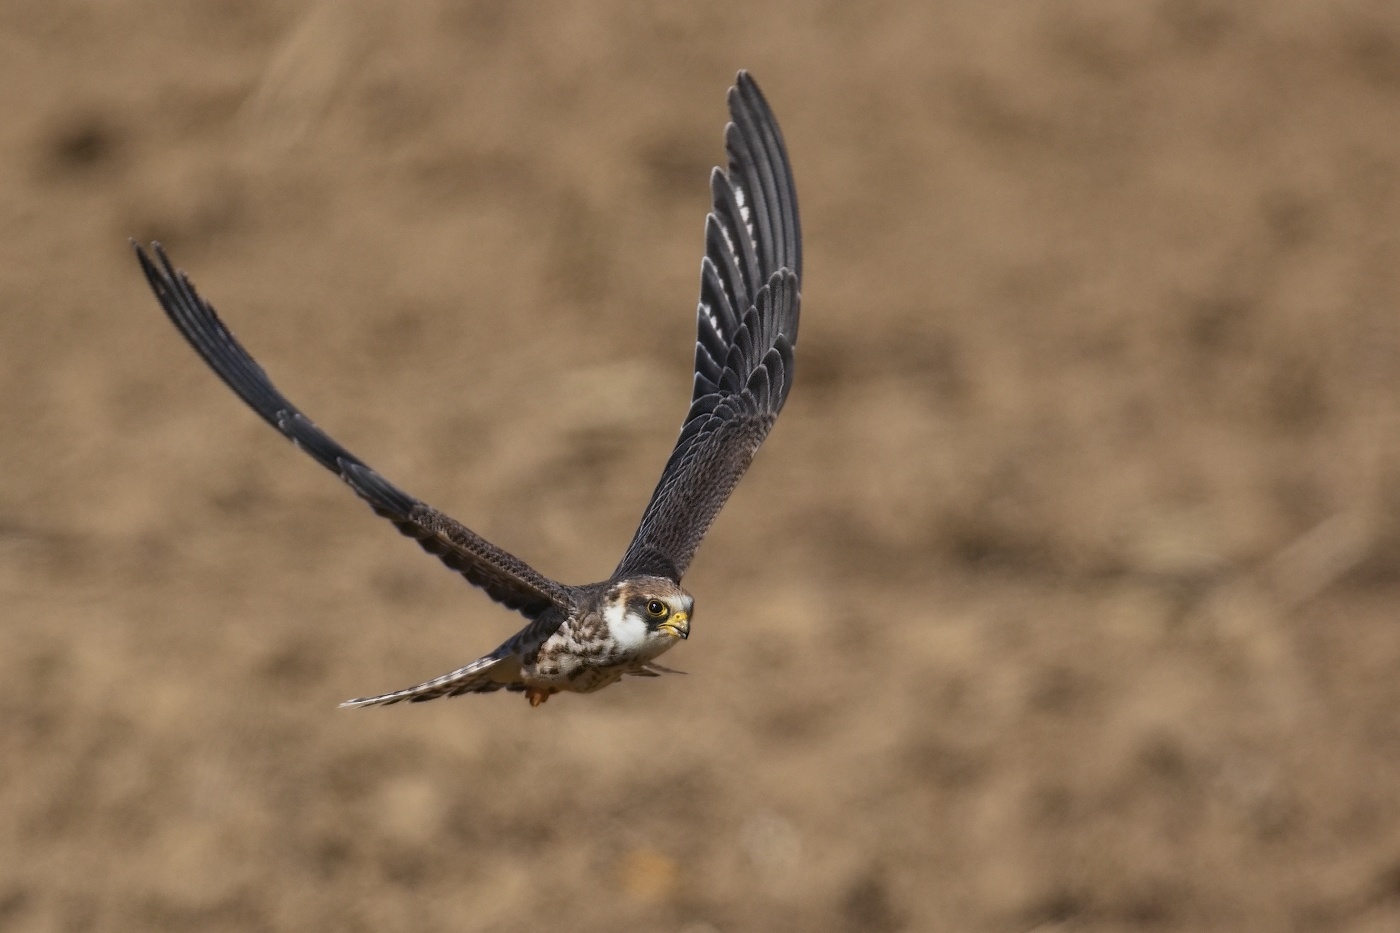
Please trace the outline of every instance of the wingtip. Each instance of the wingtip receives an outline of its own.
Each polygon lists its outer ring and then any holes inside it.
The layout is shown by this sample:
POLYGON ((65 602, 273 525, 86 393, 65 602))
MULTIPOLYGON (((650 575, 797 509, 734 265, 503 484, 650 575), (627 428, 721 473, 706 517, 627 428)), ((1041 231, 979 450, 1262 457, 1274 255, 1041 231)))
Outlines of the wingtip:
POLYGON ((132 246, 140 264, 155 285, 156 278, 174 283, 185 277, 173 265, 159 240, 152 240, 149 245, 149 250, 134 238, 129 238, 129 242, 132 246))
POLYGON ((180 278, 184 278, 183 273, 176 269, 159 241, 152 241, 151 248, 155 256, 157 257, 169 276, 173 279, 180 278))
POLYGON ((737 73, 735 81, 735 87, 746 93, 750 93, 758 91, 758 83, 750 70, 746 68, 742 68, 737 73))
POLYGON ((132 249, 139 264, 149 277, 152 270, 152 262, 143 245, 134 238, 129 238, 128 242, 132 249))
POLYGON ((741 69, 737 72, 733 85, 728 92, 727 99, 732 112, 737 102, 745 98, 751 97, 757 89, 757 83, 750 72, 746 69, 741 69))
POLYGON ((748 69, 740 69, 736 76, 735 83, 731 93, 751 101, 765 101, 764 97, 757 81, 748 69))
POLYGON ((133 238, 129 240, 142 271, 150 286, 159 298, 164 290, 169 288, 170 275, 167 271, 169 263, 158 242, 152 242, 149 254, 144 246, 133 238))

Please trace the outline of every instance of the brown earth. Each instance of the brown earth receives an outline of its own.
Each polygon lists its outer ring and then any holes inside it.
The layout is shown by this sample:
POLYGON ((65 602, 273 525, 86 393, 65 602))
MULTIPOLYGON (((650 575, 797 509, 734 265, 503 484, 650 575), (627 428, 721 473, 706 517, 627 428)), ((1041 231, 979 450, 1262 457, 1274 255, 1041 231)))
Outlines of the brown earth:
POLYGON ((1357 931, 1400 931, 1400 22, 1391 0, 854 4, 105 2, 84 5, 12 0, 0 6, 0 390, 0 930, 1357 931), (782 421, 706 543, 686 584, 699 598, 695 637, 665 660, 691 673, 529 707, 504 694, 350 714, 337 701, 434 676, 493 646, 519 622, 442 570, 250 414, 178 340, 143 285, 124 238, 161 238, 294 400, 392 479, 565 581, 608 574, 658 474, 685 406, 708 166, 722 157, 723 93, 739 66, 754 70, 783 121, 798 176, 808 250, 798 384, 782 421))

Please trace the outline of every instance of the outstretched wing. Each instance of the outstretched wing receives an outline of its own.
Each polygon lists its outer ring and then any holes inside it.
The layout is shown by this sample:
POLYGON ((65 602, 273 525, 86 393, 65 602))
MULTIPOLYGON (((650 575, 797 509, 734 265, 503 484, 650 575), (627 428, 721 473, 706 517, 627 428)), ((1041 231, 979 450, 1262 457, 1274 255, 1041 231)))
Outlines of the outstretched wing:
POLYGON ((158 263, 152 260, 140 246, 133 243, 137 257, 152 289, 171 321, 206 363, 255 412, 323 466, 338 474, 376 513, 392 521, 403 532, 500 603, 534 620, 553 606, 570 607, 573 601, 569 588, 555 582, 446 515, 398 489, 320 429, 278 391, 261 368, 220 320, 212 306, 199 296, 186 275, 173 267, 159 244, 151 244, 158 263))
POLYGON ((741 71, 728 99, 732 122, 726 128, 728 174, 716 168, 711 177, 713 208, 706 221, 706 255, 702 263, 693 399, 676 445, 634 537, 614 576, 653 574, 680 581, 707 530, 765 439, 791 388, 800 303, 801 235, 795 187, 782 135, 767 103, 749 73, 741 71))

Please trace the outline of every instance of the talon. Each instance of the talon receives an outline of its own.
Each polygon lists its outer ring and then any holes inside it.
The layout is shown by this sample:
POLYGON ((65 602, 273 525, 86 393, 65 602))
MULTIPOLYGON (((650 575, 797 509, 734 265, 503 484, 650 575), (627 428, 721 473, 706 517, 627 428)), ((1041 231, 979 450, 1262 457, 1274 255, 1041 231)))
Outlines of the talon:
POLYGON ((532 707, 537 707, 546 702, 550 695, 554 692, 552 689, 533 687, 529 687, 526 691, 526 695, 532 707))

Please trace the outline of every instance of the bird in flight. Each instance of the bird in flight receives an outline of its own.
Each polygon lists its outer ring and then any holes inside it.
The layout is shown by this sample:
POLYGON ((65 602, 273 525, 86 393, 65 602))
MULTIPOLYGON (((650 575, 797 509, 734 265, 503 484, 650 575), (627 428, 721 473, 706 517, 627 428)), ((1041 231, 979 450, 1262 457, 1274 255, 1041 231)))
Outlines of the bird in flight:
POLYGON ((529 623, 495 650, 454 671, 403 690, 346 701, 344 707, 378 706, 505 689, 524 693, 533 707, 559 692, 592 693, 628 675, 653 676, 671 672, 655 659, 690 634, 694 598, 679 585, 704 535, 751 462, 783 406, 792 385, 800 303, 801 235, 795 188, 783 139, 770 107, 750 74, 741 70, 727 97, 731 120, 724 130, 729 169, 711 172, 712 211, 706 217, 692 399, 678 439, 628 549, 607 581, 577 586, 554 581, 445 514, 399 489, 319 428, 281 393, 156 242, 149 253, 133 242, 140 266, 169 319, 214 372, 263 419, 350 486, 372 509, 497 602, 522 614, 529 623))

